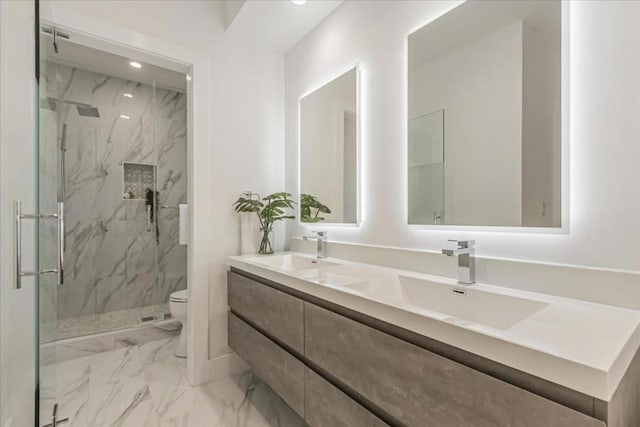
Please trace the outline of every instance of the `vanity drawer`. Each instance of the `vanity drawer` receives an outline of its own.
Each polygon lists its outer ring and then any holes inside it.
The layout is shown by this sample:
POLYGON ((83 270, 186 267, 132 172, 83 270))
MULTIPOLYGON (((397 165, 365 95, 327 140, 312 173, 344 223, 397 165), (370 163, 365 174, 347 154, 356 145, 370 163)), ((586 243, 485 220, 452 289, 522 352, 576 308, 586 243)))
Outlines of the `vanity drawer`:
POLYGON ((388 425, 312 370, 306 367, 305 372, 305 420, 309 426, 314 427, 388 427, 388 425))
POLYGON ((299 415, 304 418, 304 385, 305 365, 293 356, 233 314, 229 312, 228 319, 228 344, 253 370, 262 380, 266 383, 299 415))
POLYGON ((362 324, 309 303, 305 303, 305 357, 332 374, 335 378, 402 423, 407 426, 464 427, 604 427, 603 422, 484 374, 362 324))
POLYGON ((304 350, 304 330, 303 301, 266 285, 231 271, 228 271, 228 304, 232 310, 270 335, 301 354, 304 350))

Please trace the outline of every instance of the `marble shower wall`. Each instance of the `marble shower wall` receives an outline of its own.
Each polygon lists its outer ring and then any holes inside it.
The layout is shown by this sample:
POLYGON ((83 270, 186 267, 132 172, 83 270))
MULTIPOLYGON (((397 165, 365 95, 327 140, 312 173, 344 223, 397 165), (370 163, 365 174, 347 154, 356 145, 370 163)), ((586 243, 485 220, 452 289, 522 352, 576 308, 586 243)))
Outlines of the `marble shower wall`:
POLYGON ((186 287, 187 255, 186 246, 178 245, 178 209, 160 209, 158 213, 159 244, 154 232, 147 232, 145 201, 123 199, 123 162, 156 165, 157 184, 161 206, 176 207, 187 200, 187 169, 186 96, 183 92, 158 88, 154 91, 152 86, 51 63, 49 78, 56 78, 57 98, 89 104, 98 107, 100 118, 80 116, 73 104, 57 103, 58 142, 65 145, 65 211, 66 219, 65 284, 58 289, 57 308, 58 319, 146 306, 168 302, 170 293, 186 287), (124 97, 125 93, 132 94, 132 98, 124 97))

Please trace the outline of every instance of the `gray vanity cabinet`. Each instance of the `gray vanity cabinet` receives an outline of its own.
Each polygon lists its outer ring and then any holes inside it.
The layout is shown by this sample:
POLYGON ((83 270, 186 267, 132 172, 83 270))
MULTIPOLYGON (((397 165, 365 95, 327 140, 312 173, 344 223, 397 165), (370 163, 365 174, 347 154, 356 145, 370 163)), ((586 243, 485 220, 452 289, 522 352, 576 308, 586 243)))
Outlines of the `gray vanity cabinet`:
POLYGON ((230 308, 241 316, 281 342, 300 354, 304 353, 304 334, 303 301, 285 293, 233 272, 228 272, 228 300, 230 308))
POLYGON ((387 427, 388 425, 312 370, 306 367, 305 374, 305 420, 309 426, 316 427, 387 427))
MULTIPOLYGON (((592 399, 593 404, 581 412, 537 394, 524 387, 434 353, 430 347, 415 345, 395 331, 336 305, 242 271, 229 271, 228 279, 229 311, 228 336, 229 346, 311 427, 377 427, 389 426, 428 427, 605 427, 605 420, 610 420, 609 427, 637 427, 629 402, 638 396, 636 375, 625 383, 612 405, 592 399)), ((634 366, 640 366, 640 357, 634 366)))
POLYGON ((338 380, 405 425, 421 427, 603 427, 605 423, 437 355, 414 345, 310 303, 305 303, 305 357, 338 380))
POLYGON ((228 344, 243 360, 249 364, 255 373, 264 381, 300 416, 304 418, 304 385, 305 365, 296 358, 233 314, 229 312, 228 321, 228 344))

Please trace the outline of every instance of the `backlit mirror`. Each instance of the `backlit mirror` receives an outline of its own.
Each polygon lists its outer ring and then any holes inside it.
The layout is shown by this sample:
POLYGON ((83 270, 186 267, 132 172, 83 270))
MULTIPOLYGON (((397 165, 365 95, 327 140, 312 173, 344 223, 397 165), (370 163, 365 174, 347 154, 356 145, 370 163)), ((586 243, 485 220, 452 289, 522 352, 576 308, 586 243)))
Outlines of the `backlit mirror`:
POLYGON ((491 226, 560 227, 561 220, 561 1, 467 1, 408 36, 408 220, 409 224, 491 226))
POLYGON ((359 155, 358 68, 353 68, 299 100, 300 136, 300 221, 308 223, 341 223, 354 224, 358 223, 358 159, 359 155))

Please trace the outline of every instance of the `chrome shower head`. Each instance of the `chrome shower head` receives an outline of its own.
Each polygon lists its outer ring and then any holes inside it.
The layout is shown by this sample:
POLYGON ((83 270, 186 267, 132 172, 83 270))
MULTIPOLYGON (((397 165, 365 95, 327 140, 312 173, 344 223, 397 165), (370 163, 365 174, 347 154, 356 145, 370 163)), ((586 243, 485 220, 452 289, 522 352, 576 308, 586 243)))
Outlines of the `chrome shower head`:
POLYGON ((98 108, 92 106, 88 106, 80 105, 77 104, 76 107, 77 111, 80 116, 87 117, 93 117, 98 118, 100 117, 98 108))
POLYGON ((42 107, 48 109, 52 111, 57 111, 58 104, 61 103, 70 104, 76 106, 77 111, 80 116, 85 117, 90 117, 99 118, 100 116, 98 108, 93 106, 89 104, 83 103, 67 100, 63 100, 51 97, 46 98, 41 100, 42 107))

